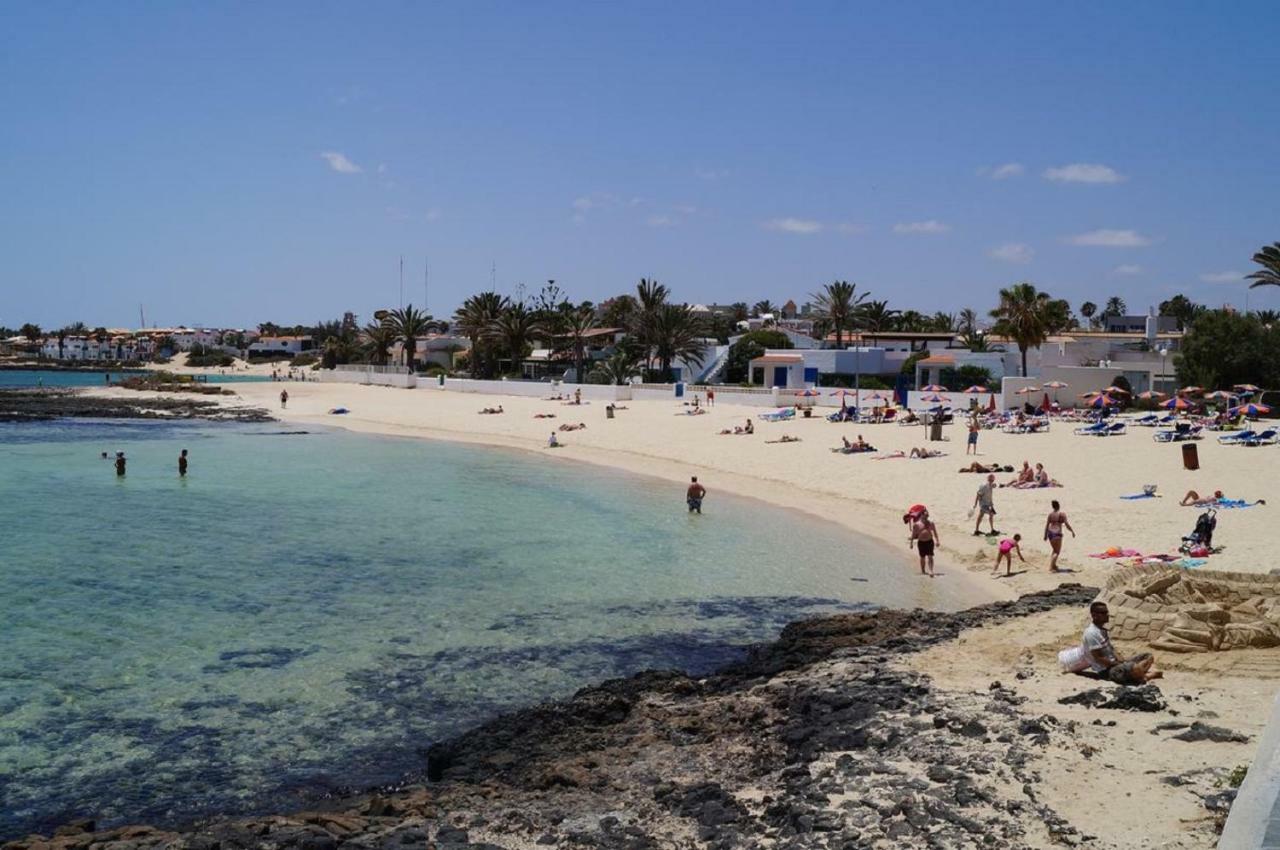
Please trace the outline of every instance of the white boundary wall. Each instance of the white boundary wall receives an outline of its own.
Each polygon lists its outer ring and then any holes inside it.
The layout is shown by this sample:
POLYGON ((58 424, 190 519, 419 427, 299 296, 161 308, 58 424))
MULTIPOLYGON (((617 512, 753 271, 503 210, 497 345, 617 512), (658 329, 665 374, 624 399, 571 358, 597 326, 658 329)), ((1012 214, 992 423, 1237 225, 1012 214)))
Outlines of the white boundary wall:
POLYGON ((392 372, 382 371, 375 367, 365 369, 347 367, 342 369, 317 369, 318 380, 323 382, 347 383, 405 388, 414 388, 418 385, 417 376, 406 372, 392 372))

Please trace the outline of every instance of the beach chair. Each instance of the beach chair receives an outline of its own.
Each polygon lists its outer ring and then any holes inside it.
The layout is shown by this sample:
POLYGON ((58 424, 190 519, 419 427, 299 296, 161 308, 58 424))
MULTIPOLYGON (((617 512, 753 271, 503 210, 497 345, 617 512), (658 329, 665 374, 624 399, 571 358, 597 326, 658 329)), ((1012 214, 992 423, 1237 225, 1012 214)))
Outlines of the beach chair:
POLYGON ((1218 437, 1218 443, 1225 445, 1229 445, 1247 442, 1259 436, 1259 434, 1250 429, 1249 429, 1218 437))
POLYGON ((1174 424, 1177 420, 1176 414, 1168 414, 1156 420, 1158 425, 1167 425, 1174 424))
POLYGON ((1253 435, 1252 437, 1244 441, 1244 444, 1251 446, 1273 445, 1280 441, 1280 433, 1275 429, 1267 429, 1253 435))
POLYGON ((1202 439, 1203 426, 1191 426, 1181 422, 1179 428, 1157 431, 1152 437, 1158 442, 1178 442, 1202 439), (1180 427, 1185 425, 1188 427, 1180 427))
POLYGON ((774 422, 789 420, 795 418, 795 412, 794 408, 784 408, 775 411, 759 414, 758 418, 765 421, 774 422))
POLYGON ((1107 424, 1102 422, 1098 422, 1091 425, 1077 428, 1073 431, 1076 435, 1091 436, 1097 436, 1103 434, 1108 428, 1107 424))
POLYGON ((1159 416, 1154 413, 1149 413, 1130 421, 1132 425, 1144 427, 1155 427, 1159 421, 1159 416))

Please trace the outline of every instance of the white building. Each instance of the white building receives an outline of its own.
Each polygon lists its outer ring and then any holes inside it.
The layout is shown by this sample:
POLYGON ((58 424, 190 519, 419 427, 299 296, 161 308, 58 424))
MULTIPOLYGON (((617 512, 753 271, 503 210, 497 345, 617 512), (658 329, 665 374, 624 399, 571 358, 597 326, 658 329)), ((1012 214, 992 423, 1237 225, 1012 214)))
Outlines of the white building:
POLYGON ((302 336, 262 336, 249 345, 248 350, 250 356, 289 355, 295 356, 304 352, 311 351, 314 347, 313 338, 307 334, 302 336))

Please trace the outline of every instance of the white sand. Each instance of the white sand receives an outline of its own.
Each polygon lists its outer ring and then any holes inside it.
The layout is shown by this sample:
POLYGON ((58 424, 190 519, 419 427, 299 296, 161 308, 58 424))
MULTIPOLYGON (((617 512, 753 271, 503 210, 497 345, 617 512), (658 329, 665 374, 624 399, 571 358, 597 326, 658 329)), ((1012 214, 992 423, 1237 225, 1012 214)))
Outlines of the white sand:
MULTIPOLYGON (((1201 511, 1177 503, 1190 487, 1206 494, 1221 488, 1230 498, 1266 499, 1269 505, 1220 512, 1215 542, 1227 548, 1209 560, 1211 569, 1269 571, 1266 531, 1280 502, 1268 466, 1280 460, 1280 447, 1247 448, 1218 445, 1213 438, 1197 442, 1202 469, 1183 470, 1180 444, 1155 444, 1151 430, 1135 428, 1128 435, 1104 438, 1075 436, 1066 424, 1047 434, 1015 435, 982 431, 979 460, 1020 466, 1022 461, 1042 462, 1063 488, 1034 490, 1001 489, 996 494, 998 530, 1022 533, 1027 565, 1016 561, 1014 578, 991 578, 995 544, 972 534, 974 521, 966 517, 984 475, 957 473, 967 462, 963 425, 947 426, 945 443, 926 443, 924 428, 896 425, 834 424, 817 417, 776 424, 754 419, 759 409, 722 403, 701 417, 680 415, 684 408, 676 401, 632 401, 609 421, 602 402, 574 407, 561 402, 424 389, 404 390, 354 385, 291 382, 231 385, 239 397, 226 401, 266 407, 286 422, 333 425, 362 432, 444 439, 544 451, 548 435, 563 422, 586 422, 586 431, 556 434, 565 445, 550 454, 670 479, 682 487, 696 473, 713 499, 718 488, 817 514, 883 540, 904 551, 904 569, 914 569, 901 516, 909 504, 926 503, 940 529, 939 583, 965 578, 981 585, 989 598, 1007 598, 1070 580, 1101 586, 1113 562, 1086 557, 1116 545, 1150 553, 1173 553, 1201 511), (1052 499, 1059 499, 1079 537, 1067 537, 1060 566, 1075 572, 1056 575, 1048 572, 1049 547, 1043 539, 1045 517, 1052 499), (830 453, 843 434, 853 440, 860 433, 883 453, 922 445, 944 450, 946 458, 875 460, 872 454, 844 455, 830 453), (753 436, 720 436, 719 430, 743 424, 751 416, 757 429, 753 436), (1156 483, 1163 498, 1135 501, 1119 499, 1156 483), (277 395, 284 386, 290 391, 289 408, 280 411, 277 395), (766 444, 785 434, 802 438, 798 444, 766 444), (503 405, 503 415, 478 415, 479 408, 503 405), (351 410, 345 417, 326 414, 338 405, 351 410), (533 419, 538 412, 556 414, 556 420, 533 419)), ((1014 475, 998 474, 1000 484, 1014 475)))

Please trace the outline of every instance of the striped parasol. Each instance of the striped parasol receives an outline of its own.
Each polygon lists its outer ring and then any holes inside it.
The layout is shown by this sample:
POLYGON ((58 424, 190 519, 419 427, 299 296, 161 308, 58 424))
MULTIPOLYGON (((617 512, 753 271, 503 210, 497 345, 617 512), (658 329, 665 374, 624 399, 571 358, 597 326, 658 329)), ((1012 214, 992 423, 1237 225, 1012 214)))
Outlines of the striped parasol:
POLYGON ((1233 386, 1233 389, 1242 393, 1257 393, 1261 391, 1261 388, 1252 384, 1244 383, 1246 384, 1238 384, 1233 386))
POLYGON ((1271 408, 1266 405, 1255 403, 1247 403, 1231 409, 1230 414, 1235 415, 1242 413, 1249 417, 1256 417, 1262 414, 1266 414, 1271 412, 1271 408))
POLYGON ((1157 391, 1149 390, 1138 394, 1138 398, 1149 400, 1162 400, 1168 398, 1167 394, 1157 391))
POLYGON ((1204 388, 1197 386, 1188 386, 1178 390, 1179 395, 1197 395, 1204 392, 1204 388))
POLYGON ((1048 389, 1060 389, 1067 388, 1071 385, 1062 381, 1053 380, 1043 384, 1043 388, 1048 389))
POLYGON ((1091 408, 1100 409, 1116 406, 1119 403, 1113 398, 1106 394, 1098 394, 1086 405, 1091 408))
POLYGON ((1168 401, 1162 402, 1160 406, 1165 409, 1183 411, 1190 409, 1192 405, 1180 396, 1169 399, 1168 401))
POLYGON ((1237 398, 1237 394, 1219 390, 1209 393, 1203 397, 1207 400, 1229 400, 1237 398))
POLYGON ((990 391, 987 387, 979 385, 973 385, 961 391, 966 394, 982 394, 990 392, 990 391))
POLYGON ((821 392, 815 389, 807 388, 797 392, 794 394, 798 397, 808 398, 819 397, 821 396, 821 392))
POLYGON ((931 395, 922 396, 921 400, 928 403, 936 403, 949 402, 950 398, 935 393, 931 395))
POLYGON ((1015 391, 1015 394, 1022 395, 1027 395, 1041 391, 1039 387, 1031 386, 1027 386, 1015 391))
POLYGON ((945 386, 931 384, 920 388, 919 392, 930 393, 939 393, 947 391, 945 386))
POLYGON ((1112 395, 1130 395, 1129 391, 1116 385, 1112 385, 1103 389, 1101 392, 1112 395))

